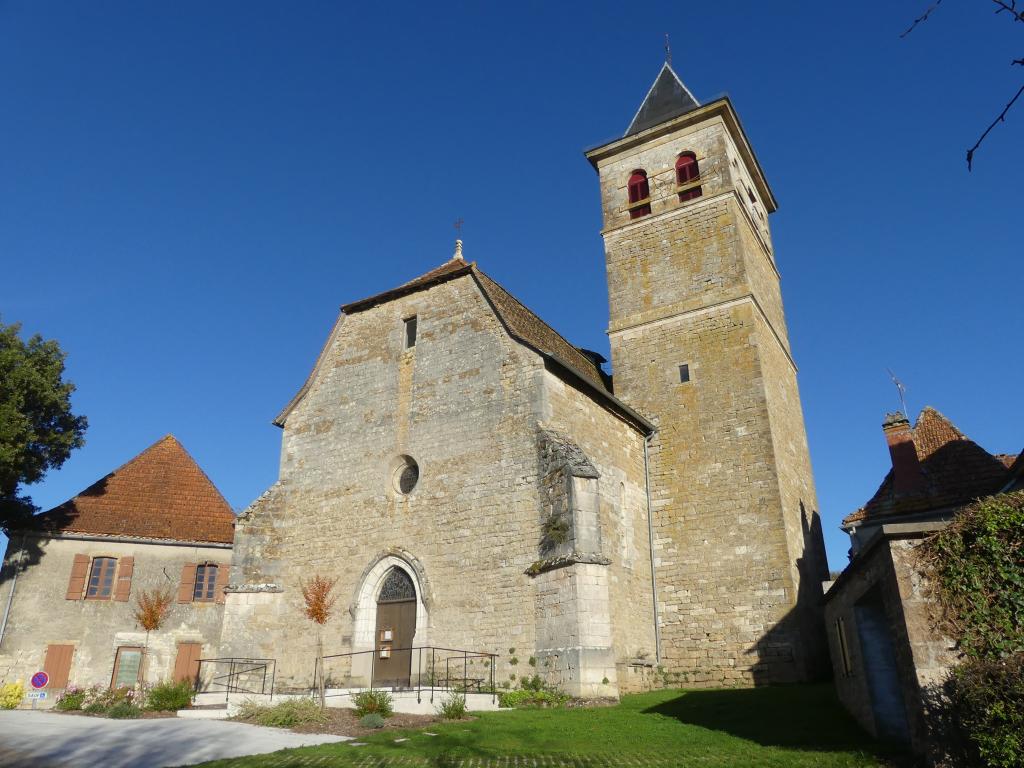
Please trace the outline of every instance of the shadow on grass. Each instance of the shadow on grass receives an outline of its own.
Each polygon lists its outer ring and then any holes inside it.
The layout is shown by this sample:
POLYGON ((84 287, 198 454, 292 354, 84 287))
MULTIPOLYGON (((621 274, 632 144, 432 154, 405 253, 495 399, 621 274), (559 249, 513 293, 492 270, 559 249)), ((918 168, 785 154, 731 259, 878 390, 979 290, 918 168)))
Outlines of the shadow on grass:
POLYGON ((901 746, 878 742, 860 728, 842 707, 830 684, 680 692, 678 696, 641 710, 645 714, 657 714, 673 718, 680 722, 722 732, 766 746, 830 752, 859 751, 891 758, 906 754, 901 746))

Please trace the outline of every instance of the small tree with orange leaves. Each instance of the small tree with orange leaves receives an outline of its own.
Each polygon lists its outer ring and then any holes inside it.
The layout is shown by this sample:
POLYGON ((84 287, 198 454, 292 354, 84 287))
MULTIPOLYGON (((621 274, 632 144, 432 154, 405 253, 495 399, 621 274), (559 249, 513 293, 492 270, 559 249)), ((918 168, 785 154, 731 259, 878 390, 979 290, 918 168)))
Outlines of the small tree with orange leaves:
POLYGON ((304 602, 303 611, 306 617, 317 625, 317 657, 318 679, 314 681, 317 687, 321 710, 325 705, 325 678, 322 639, 322 629, 331 616, 337 597, 332 594, 337 579, 331 579, 316 573, 309 582, 300 583, 304 602))
POLYGON ((142 590, 137 597, 137 603, 133 616, 146 632, 145 651, 143 657, 143 664, 141 676, 141 682, 145 682, 146 665, 148 661, 148 643, 150 632, 158 630, 163 624, 170 610, 172 603, 172 596, 169 590, 142 590))

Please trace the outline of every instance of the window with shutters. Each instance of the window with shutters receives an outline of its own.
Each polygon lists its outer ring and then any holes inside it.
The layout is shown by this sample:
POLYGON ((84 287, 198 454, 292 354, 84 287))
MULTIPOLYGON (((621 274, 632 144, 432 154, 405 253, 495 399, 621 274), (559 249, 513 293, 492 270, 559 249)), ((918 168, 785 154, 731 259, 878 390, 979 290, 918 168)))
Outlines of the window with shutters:
POLYGON ((217 580, 218 570, 218 565, 207 563, 198 565, 196 569, 195 585, 193 591, 193 601, 200 602, 206 602, 213 601, 215 597, 215 588, 217 580))
POLYGON ((651 211, 649 183, 646 171, 638 169, 633 171, 628 181, 627 190, 629 206, 628 206, 630 218, 633 219, 649 215, 651 211))
POLYGON ((117 564, 117 559, 108 557, 96 557, 92 561, 86 594, 86 599, 94 599, 99 600, 110 599, 112 595, 117 564))
POLYGON ((690 200, 702 196, 702 188, 699 183, 700 175, 698 162, 694 152, 685 152, 680 154, 676 162, 676 181, 678 189, 678 197, 680 202, 690 200))

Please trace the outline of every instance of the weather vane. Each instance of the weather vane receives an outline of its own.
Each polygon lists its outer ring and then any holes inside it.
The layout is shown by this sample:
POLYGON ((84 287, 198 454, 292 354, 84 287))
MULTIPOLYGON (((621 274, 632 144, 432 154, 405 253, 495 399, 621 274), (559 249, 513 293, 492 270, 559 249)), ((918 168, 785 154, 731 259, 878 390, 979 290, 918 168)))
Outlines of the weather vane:
POLYGON ((671 51, 669 34, 665 32, 665 50, 666 62, 670 67, 672 63, 672 58, 671 51))
POLYGON ((895 375, 892 370, 887 368, 887 370, 893 382, 897 389, 904 417, 909 420, 905 397, 906 387, 895 375))

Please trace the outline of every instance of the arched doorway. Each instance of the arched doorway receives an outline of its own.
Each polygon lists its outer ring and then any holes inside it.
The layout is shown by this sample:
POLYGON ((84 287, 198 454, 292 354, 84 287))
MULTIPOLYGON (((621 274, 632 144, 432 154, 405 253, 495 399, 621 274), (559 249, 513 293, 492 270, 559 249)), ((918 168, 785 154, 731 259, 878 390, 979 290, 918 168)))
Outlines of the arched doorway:
POLYGON ((410 685, 412 654, 411 649, 416 631, 417 607, 417 594, 412 578, 405 570, 393 565, 386 575, 377 597, 375 630, 374 635, 374 656, 373 685, 405 687, 410 685))

